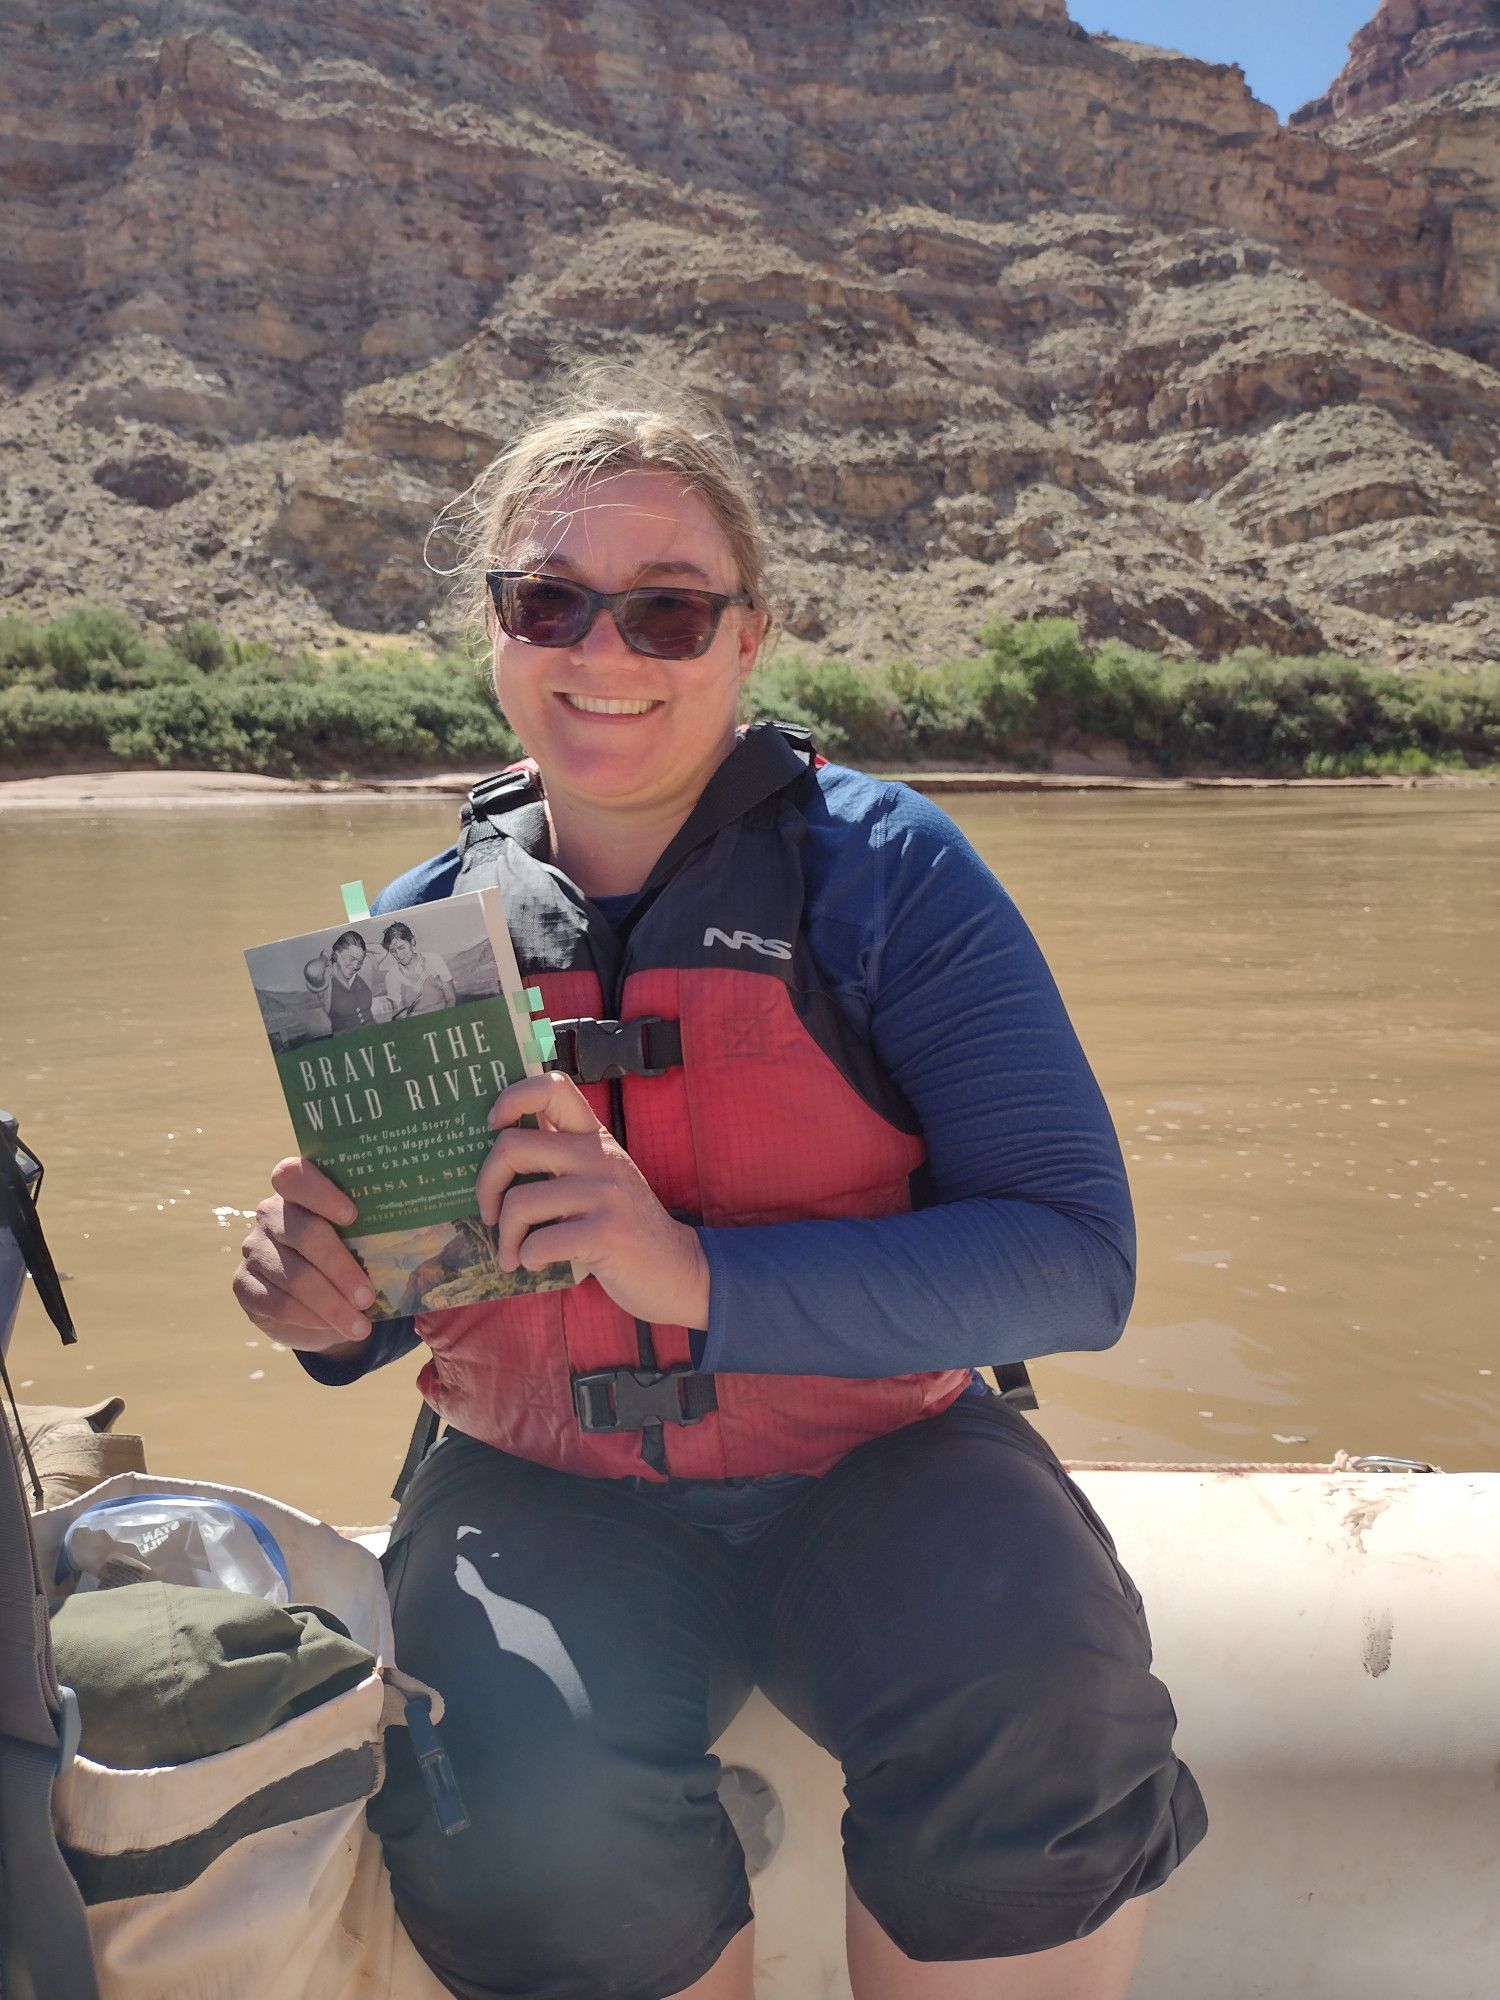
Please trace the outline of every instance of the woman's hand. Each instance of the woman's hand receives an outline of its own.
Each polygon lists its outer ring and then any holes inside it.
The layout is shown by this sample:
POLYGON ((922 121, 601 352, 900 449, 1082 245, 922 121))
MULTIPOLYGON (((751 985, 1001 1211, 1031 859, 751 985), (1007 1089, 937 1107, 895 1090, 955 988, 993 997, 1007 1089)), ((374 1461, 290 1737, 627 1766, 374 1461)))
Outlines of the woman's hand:
POLYGON ((500 1266, 535 1271, 552 1262, 569 1261, 598 1280, 615 1303, 636 1318, 699 1329, 708 1325, 709 1268, 696 1232, 668 1215, 627 1153, 600 1123, 571 1079, 554 1073, 522 1080, 501 1092, 488 1121, 500 1134, 478 1174, 476 1191, 482 1219, 498 1226, 500 1266), (549 1177, 515 1187, 514 1178, 532 1173, 549 1177), (538 1120, 536 1129, 522 1128, 519 1121, 530 1114, 538 1120))
POLYGON ((336 1225, 348 1225, 357 1213, 354 1202, 307 1159, 283 1159, 270 1175, 274 1193, 258 1206, 255 1223, 243 1243, 232 1287, 236 1300, 252 1322, 278 1344, 307 1351, 334 1352, 369 1339, 372 1328, 364 1309, 374 1304, 375 1295, 361 1266, 336 1232, 336 1225))

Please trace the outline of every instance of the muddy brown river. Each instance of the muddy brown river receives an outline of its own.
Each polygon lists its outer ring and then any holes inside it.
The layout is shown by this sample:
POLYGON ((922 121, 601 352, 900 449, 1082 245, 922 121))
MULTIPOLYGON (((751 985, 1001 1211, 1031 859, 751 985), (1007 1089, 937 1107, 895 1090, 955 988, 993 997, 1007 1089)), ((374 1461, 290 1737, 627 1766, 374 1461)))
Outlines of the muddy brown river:
MULTIPOLYGON (((1428 1459, 1453 1470, 1500 1467, 1500 1348, 1496 1269, 1500 1221, 1500 791, 986 794, 954 801, 959 820, 1022 906, 1044 946, 1109 1099, 1130 1164, 1141 1229, 1140 1291, 1127 1335, 1109 1354, 1048 1358, 1035 1366, 1043 1430, 1067 1458, 1117 1460, 1323 1459, 1339 1448, 1428 1459)), ((239 1317, 227 1289, 245 1222, 291 1135, 241 957, 242 946, 339 921, 339 883, 361 876, 370 890, 450 838, 450 803, 313 801, 0 813, 0 920, 5 960, 0 1096, 47 1165, 41 1210, 81 1334, 66 1353, 28 1299, 11 1350, 11 1375, 23 1400, 77 1403, 119 1392, 157 1470, 257 1486, 341 1522, 382 1518, 414 1410, 414 1359, 344 1393, 320 1389, 239 1317)))

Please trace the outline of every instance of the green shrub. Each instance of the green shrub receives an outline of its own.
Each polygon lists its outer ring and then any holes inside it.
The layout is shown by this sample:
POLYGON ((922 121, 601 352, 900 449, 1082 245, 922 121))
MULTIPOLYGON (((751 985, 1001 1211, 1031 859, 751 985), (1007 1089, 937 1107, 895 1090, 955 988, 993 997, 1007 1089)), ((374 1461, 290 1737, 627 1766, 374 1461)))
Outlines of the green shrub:
POLYGON ((985 723, 978 699, 978 675, 973 661, 950 661, 925 670, 908 661, 897 661, 886 669, 886 682, 898 706, 903 734, 911 749, 923 757, 973 758, 987 753, 985 723))
POLYGON ((109 738, 109 754, 123 762, 156 764, 161 767, 191 766, 227 770, 253 768, 248 740, 236 724, 220 688, 202 685, 193 687, 154 686, 141 690, 109 738))
POLYGON ((899 754, 904 744, 899 707, 881 678, 844 661, 816 662, 796 657, 773 660, 748 683, 743 707, 750 720, 770 718, 799 723, 811 729, 819 745, 826 753, 872 759, 899 754))
POLYGON ((21 685, 0 690, 0 763, 22 766, 52 763, 98 761, 113 754, 111 736, 128 718, 132 704, 128 695, 87 690, 75 692, 54 688, 21 685))
POLYGON ((232 641, 210 622, 202 619, 189 619, 173 633, 169 643, 177 654, 204 673, 218 673, 235 661, 238 650, 232 641))
MULTIPOLYGON (((1331 775, 1408 773, 1500 763, 1500 672, 1445 670, 1402 675, 1331 655, 1289 660, 1247 648, 1216 662, 1170 660, 1111 642, 1090 649, 1070 619, 993 620, 975 656, 924 668, 905 660, 869 670, 843 660, 775 657, 749 681, 745 713, 805 724, 823 751, 856 762, 985 761, 1032 769, 1074 749, 1115 743, 1139 765, 1156 770, 1331 775)), ((208 620, 189 620, 164 639, 151 639, 118 611, 85 606, 43 628, 20 616, 0 617, 0 761, 16 766, 103 760, 283 773, 352 772, 398 766, 501 764, 518 754, 516 741, 496 709, 486 673, 463 650, 340 649, 327 656, 231 638, 208 620)))
POLYGON ((10 614, 0 618, 0 688, 13 685, 23 680, 34 682, 47 672, 43 633, 30 619, 10 614))
POLYGON ((47 627, 41 643, 53 686, 61 688, 115 688, 140 685, 155 677, 172 678, 165 665, 165 649, 153 648, 131 620, 118 611, 97 607, 84 607, 58 618, 47 627))

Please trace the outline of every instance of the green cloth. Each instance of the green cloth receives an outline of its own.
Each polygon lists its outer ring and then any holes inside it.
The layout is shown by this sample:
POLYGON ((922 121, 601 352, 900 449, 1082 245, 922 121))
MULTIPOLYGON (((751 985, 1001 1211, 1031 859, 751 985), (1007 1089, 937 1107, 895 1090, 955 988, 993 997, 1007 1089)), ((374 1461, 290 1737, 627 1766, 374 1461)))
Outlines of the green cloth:
POLYGON ((314 1606, 280 1607, 248 1594, 147 1581, 115 1588, 73 1593, 50 1620, 58 1679, 75 1691, 80 1707, 82 1753, 99 1764, 132 1769, 183 1763, 252 1741, 287 1719, 354 1687, 374 1669, 374 1659, 330 1613, 314 1606))

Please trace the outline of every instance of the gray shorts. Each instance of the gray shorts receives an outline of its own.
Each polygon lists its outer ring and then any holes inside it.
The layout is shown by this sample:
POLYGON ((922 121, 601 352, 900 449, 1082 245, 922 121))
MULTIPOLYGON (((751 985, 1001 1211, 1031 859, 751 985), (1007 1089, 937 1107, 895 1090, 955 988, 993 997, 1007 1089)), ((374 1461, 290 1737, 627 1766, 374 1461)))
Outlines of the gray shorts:
POLYGON ((456 1838, 438 1832, 401 1731, 393 1732, 390 1777, 369 1814, 385 1845, 399 1912, 420 1952, 450 1991, 466 2000, 663 2000, 699 1979, 751 1915, 743 1855, 718 1798, 711 1743, 754 1685, 844 1765, 846 1864, 855 1893, 905 1954, 921 1961, 1031 1954, 1090 1932, 1130 1898, 1160 1886, 1207 1824, 1197 1785, 1173 1752, 1174 1709, 1150 1668, 1150 1642, 1139 1598, 1095 1512, 1027 1422, 998 1399, 964 1399, 939 1416, 866 1445, 838 1464, 747 1550, 679 1520, 627 1484, 557 1474, 450 1433, 418 1471, 386 1559, 400 1664, 440 1688, 449 1707, 442 1730, 473 1824, 456 1838))

